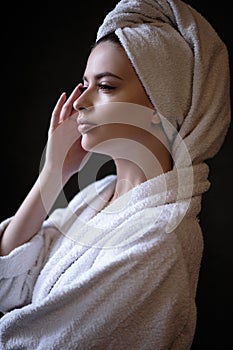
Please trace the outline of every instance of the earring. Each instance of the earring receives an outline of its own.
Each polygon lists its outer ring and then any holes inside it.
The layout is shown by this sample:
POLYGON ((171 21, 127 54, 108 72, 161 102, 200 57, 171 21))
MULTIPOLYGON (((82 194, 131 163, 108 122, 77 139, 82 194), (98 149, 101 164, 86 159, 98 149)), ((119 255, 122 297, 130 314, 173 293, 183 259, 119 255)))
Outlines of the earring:
POLYGON ((156 125, 160 124, 161 121, 159 115, 157 114, 157 110, 154 110, 153 114, 152 115, 151 123, 152 125, 156 125))

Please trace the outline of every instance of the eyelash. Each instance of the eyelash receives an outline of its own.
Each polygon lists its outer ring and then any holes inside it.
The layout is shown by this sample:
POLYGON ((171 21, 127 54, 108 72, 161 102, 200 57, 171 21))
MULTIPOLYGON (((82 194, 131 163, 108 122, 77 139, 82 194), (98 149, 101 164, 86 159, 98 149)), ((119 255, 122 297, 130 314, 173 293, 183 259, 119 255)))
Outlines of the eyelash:
POLYGON ((97 87, 98 85, 98 89, 105 91, 108 91, 116 89, 115 88, 115 87, 105 84, 98 84, 97 87))
MULTIPOLYGON (((105 84, 97 84, 98 90, 107 91, 105 92, 110 91, 115 89, 115 87, 105 84)), ((82 86, 84 87, 80 87, 80 88, 79 91, 80 89, 81 94, 85 92, 88 87, 86 86, 82 86)))

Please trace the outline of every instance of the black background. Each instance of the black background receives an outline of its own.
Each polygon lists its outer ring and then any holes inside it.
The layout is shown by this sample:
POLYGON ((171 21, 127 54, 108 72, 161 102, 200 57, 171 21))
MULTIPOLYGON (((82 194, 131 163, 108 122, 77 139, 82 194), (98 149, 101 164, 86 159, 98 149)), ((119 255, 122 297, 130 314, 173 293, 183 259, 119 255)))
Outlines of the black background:
MULTIPOLYGON (((60 93, 65 91, 69 94, 81 79, 91 44, 95 41, 96 32, 104 17, 115 5, 117 1, 104 0, 94 1, 87 0, 72 2, 35 1, 27 2, 5 3, 1 11, 1 66, 2 70, 1 99, 1 197, 0 216, 1 220, 13 215, 33 184, 39 173, 39 165, 47 138, 47 133, 51 112, 60 93)), ((203 196, 203 206, 201 214, 201 225, 203 230, 205 245, 197 296, 198 315, 197 327, 192 350, 229 349, 233 346, 232 325, 233 312, 232 304, 233 292, 232 283, 233 259, 232 190, 233 166, 232 162, 233 138, 232 126, 230 126, 225 142, 219 153, 209 161, 211 189, 203 196)), ((194 7, 206 17, 219 34, 228 47, 232 72, 233 40, 231 1, 225 0, 214 3, 207 1, 185 1, 194 7)), ((66 190, 68 200, 77 189, 77 181, 71 180, 66 190)), ((110 165, 103 172, 113 171, 110 165)))

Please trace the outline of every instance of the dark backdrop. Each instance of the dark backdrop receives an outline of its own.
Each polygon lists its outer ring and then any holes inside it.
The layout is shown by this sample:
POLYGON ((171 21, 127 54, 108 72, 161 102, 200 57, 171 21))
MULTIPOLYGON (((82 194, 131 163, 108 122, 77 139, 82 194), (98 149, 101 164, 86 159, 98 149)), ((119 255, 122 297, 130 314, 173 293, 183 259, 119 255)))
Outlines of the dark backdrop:
MULTIPOLYGON (((62 91, 70 92, 81 79, 89 49, 95 38, 96 31, 106 14, 118 1, 94 1, 86 0, 73 2, 15 2, 5 2, 1 12, 1 66, 2 70, 1 117, 1 194, 0 220, 5 219, 13 214, 31 187, 38 175, 41 156, 46 142, 51 111, 58 97, 62 91)), ((232 188, 233 169, 232 158, 232 144, 233 134, 231 126, 220 153, 209 161, 211 188, 203 197, 203 206, 201 214, 201 223, 203 230, 205 245, 197 296, 198 312, 197 328, 192 350, 229 349, 232 344, 232 299, 233 295, 232 280, 233 261, 232 188)), ((217 31, 228 47, 232 67, 233 34, 230 1, 226 0, 218 1, 185 1, 192 5, 204 15, 217 31)), ((66 192, 68 200, 77 189, 77 182, 75 178, 67 185, 66 192)), ((107 172, 114 171, 110 162, 107 167, 103 168, 97 176, 102 176, 107 172)))

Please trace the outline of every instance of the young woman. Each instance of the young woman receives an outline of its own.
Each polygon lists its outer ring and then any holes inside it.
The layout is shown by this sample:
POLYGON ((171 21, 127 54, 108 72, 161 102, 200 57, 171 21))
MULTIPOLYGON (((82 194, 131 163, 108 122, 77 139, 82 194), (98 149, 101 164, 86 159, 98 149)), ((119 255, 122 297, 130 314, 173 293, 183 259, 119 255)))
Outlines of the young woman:
POLYGON ((222 145, 230 120, 228 59, 225 46, 212 28, 195 10, 178 0, 158 1, 122 0, 106 17, 97 34, 97 41, 90 53, 82 80, 68 98, 64 92, 59 99, 52 114, 45 159, 39 178, 15 215, 1 223, 1 310, 5 313, 0 323, 0 344, 3 349, 186 349, 190 348, 195 330, 196 316, 195 296, 203 247, 202 235, 198 220, 201 204, 201 194, 209 189, 207 159, 215 154, 222 145), (117 173, 94 182, 80 191, 64 209, 57 209, 48 216, 57 197, 71 176, 82 169, 92 152, 110 155, 115 163, 117 173))

